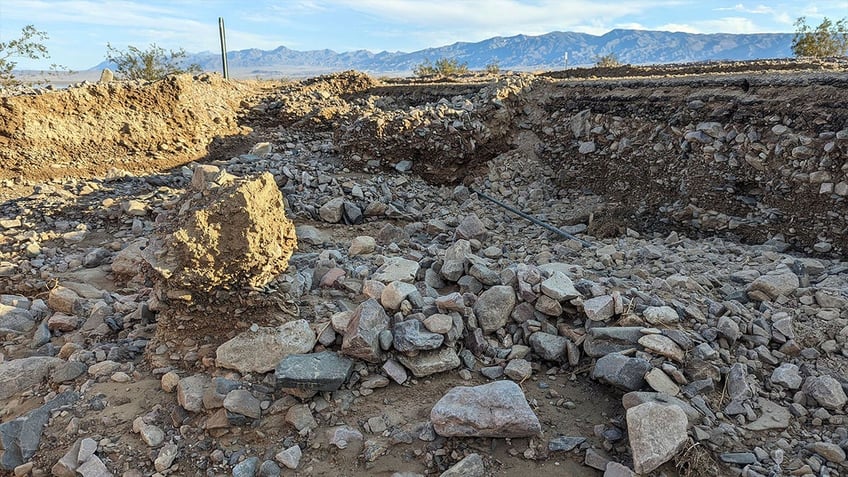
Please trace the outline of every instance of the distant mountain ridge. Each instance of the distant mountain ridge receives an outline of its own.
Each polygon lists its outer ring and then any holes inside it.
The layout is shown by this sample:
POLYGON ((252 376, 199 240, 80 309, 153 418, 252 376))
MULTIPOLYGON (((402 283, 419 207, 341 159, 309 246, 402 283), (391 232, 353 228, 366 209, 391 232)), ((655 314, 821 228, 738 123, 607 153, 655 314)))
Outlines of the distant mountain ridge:
MULTIPOLYGON (((281 46, 273 50, 248 49, 228 52, 228 63, 231 70, 283 72, 290 71, 311 71, 318 72, 346 69, 355 69, 370 72, 409 72, 426 60, 433 61, 440 58, 454 58, 474 69, 481 69, 495 61, 503 69, 544 69, 561 68, 566 66, 586 66, 594 64, 598 57, 612 53, 623 63, 638 64, 693 62, 716 60, 743 60, 792 57, 790 33, 734 34, 697 34, 677 32, 617 29, 600 36, 571 32, 554 32, 537 36, 518 35, 509 37, 496 37, 473 43, 462 42, 411 52, 373 52, 362 50, 338 53, 329 49, 305 51, 294 50, 281 46)), ((212 52, 188 54, 187 62, 199 64, 204 70, 217 71, 221 69, 220 55, 212 52)), ((95 68, 107 66, 104 62, 95 68)))

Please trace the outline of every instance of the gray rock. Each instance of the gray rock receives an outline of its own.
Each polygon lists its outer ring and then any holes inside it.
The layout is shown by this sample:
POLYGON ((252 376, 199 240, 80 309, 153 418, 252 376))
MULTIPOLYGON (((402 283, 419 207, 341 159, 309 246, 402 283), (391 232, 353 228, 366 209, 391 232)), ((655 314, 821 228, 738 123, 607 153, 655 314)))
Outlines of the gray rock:
POLYGON ((802 389, 805 394, 815 400, 821 406, 827 409, 836 410, 841 410, 845 405, 848 398, 843 390, 839 381, 829 376, 811 376, 806 378, 803 384, 802 389))
POLYGON ((793 390, 799 388, 803 381, 798 366, 790 363, 783 363, 772 372, 771 379, 772 383, 781 385, 793 390))
POLYGON ((177 386, 177 393, 178 403, 186 410, 192 412, 200 412, 203 408, 203 398, 206 387, 209 386, 209 378, 203 374, 199 374, 183 378, 181 378, 177 386))
POLYGON ((757 462, 756 456, 750 452, 732 452, 728 453, 722 453, 719 457, 723 462, 732 464, 741 465, 739 466, 753 464, 757 462))
POLYGON ((596 321, 605 321, 611 318, 614 314, 614 303, 613 299, 609 294, 596 297, 585 300, 583 304, 584 312, 589 320, 596 321))
POLYGON ((57 358, 44 356, 35 356, 24 358, 11 360, 0 363, 0 400, 9 398, 19 392, 37 387, 41 382, 55 367, 62 363, 62 360, 57 358))
POLYGON ((414 356, 399 355, 397 359, 417 377, 422 377, 437 373, 447 371, 459 367, 461 363, 459 358, 452 346, 438 350, 423 351, 414 356))
POLYGON ((405 321, 399 322, 394 325, 392 330, 393 338, 393 345, 396 350, 404 353, 417 350, 431 350, 439 348, 442 344, 444 340, 444 336, 440 334, 427 331, 421 321, 413 318, 405 321))
POLYGON ((319 217, 326 222, 335 224, 341 222, 343 216, 345 200, 343 197, 338 197, 331 199, 319 208, 319 217))
POLYGON ((373 273, 372 279, 386 283, 397 281, 413 283, 420 267, 418 262, 399 257, 391 257, 385 259, 384 263, 373 273))
POLYGON ((587 439, 584 437, 559 436, 550 440, 548 444, 548 450, 552 452, 562 451, 567 452, 572 450, 584 443, 587 439))
POLYGON ((598 359, 592 372, 592 378, 626 391, 634 391, 642 389, 647 385, 643 377, 652 367, 649 362, 641 358, 631 358, 618 353, 612 353, 598 359))
POLYGON ((639 339, 643 336, 642 327, 599 327, 589 329, 583 347, 587 355, 598 358, 613 353, 619 353, 624 351, 638 348, 637 344, 639 339))
POLYGON ((93 455, 86 461, 79 466, 75 471, 82 477, 112 477, 113 475, 104 464, 99 457, 93 455))
POLYGON ((745 366, 740 363, 736 363, 731 366, 727 376, 727 391, 728 395, 732 401, 740 401, 748 399, 753 395, 750 385, 748 382, 748 374, 745 366))
POLYGON ((780 429, 784 429, 788 427, 791 419, 791 412, 786 408, 765 398, 759 398, 760 417, 744 426, 746 430, 759 431, 780 429))
POLYGON ((765 293, 769 298, 774 299, 782 295, 787 296, 794 292, 801 285, 797 275, 791 272, 783 272, 772 274, 762 275, 753 281, 748 287, 748 292, 757 291, 765 293))
POLYGON ((301 449, 299 445, 295 445, 276 454, 275 459, 289 469, 296 469, 299 465, 302 455, 301 449))
POLYGON ((36 326, 35 319, 30 311, 19 307, 0 304, 0 332, 7 332, 26 333, 36 326))
POLYGON ((282 471, 280 467, 273 461, 269 460, 265 460, 260 466, 258 476, 261 477, 278 477, 282 475, 282 471))
POLYGON ((447 437, 457 436, 480 437, 523 437, 536 436, 541 433, 541 426, 538 419, 529 406, 520 387, 512 381, 498 381, 474 387, 455 387, 439 400, 431 411, 430 419, 437 434, 447 437))
POLYGON ((565 353, 567 345, 570 340, 568 338, 539 331, 532 334, 528 340, 534 352, 544 360, 549 361, 560 361, 565 353))
POLYGON ((88 369, 85 363, 74 361, 64 361, 56 365, 56 366, 50 374, 51 381, 58 383, 63 383, 71 381, 84 374, 88 369))
POLYGON ((385 309, 392 311, 396 311, 400 309, 401 304, 409 295, 418 291, 414 284, 397 281, 395 281, 388 284, 383 290, 380 297, 380 302, 385 309))
POLYGON ((628 409, 626 413, 627 427, 634 465, 634 469, 637 474, 646 474, 654 470, 677 454, 688 441, 687 430, 688 421, 685 413, 678 407, 664 405, 652 402, 648 402, 628 409))
MULTIPOLYGON (((40 407, 20 417, 0 424, 0 449, 4 450, 0 460, 0 469, 10 471, 30 460, 35 454, 38 448, 42 433, 53 411, 59 408, 73 403, 80 397, 76 392, 66 391, 40 407)), ((79 448, 77 447, 74 458, 78 456, 79 448)), ((7 386, 4 381, 3 387, 7 386)))
POLYGON ((331 351, 322 351, 324 352, 301 355, 289 355, 280 362, 275 371, 278 387, 287 388, 294 388, 311 391, 335 391, 339 389, 349 376, 354 362, 331 351))
POLYGON ((473 239, 480 239, 486 234, 486 229, 483 223, 475 213, 471 213, 463 218, 455 231, 455 238, 468 240, 473 239))
POLYGON ((474 312, 480 327, 487 333, 495 331, 505 326, 516 303, 516 296, 511 286, 494 286, 481 294, 473 307, 474 312))
POLYGON ((541 282, 541 289, 542 293, 551 298, 560 302, 570 300, 580 296, 571 279, 563 273, 555 270, 549 278, 541 282))
POLYGON ((532 375, 532 366, 530 362, 524 359, 513 359, 507 363, 507 365, 504 369, 504 374, 512 380, 521 382, 528 378, 532 375))
POLYGON ((686 415, 688 419, 688 427, 692 427, 701 421, 702 415, 698 410, 687 402, 679 398, 662 393, 654 392, 633 391, 627 393, 622 396, 622 406, 627 409, 649 402, 653 402, 665 405, 670 405, 679 407, 686 415))
POLYGON ((465 272, 465 265, 468 257, 472 254, 470 242, 466 240, 458 240, 446 249, 443 264, 440 270, 442 277, 448 281, 455 282, 460 279, 465 272))
POLYGON ((408 378, 406 370, 402 365, 393 359, 388 359, 383 365, 383 369, 390 378, 399 384, 403 384, 408 378))
POLYGON ((317 341, 317 336, 306 320, 300 319, 285 323, 277 327, 260 327, 255 331, 245 331, 219 346, 216 352, 216 364, 221 367, 237 370, 244 374, 256 372, 263 373, 273 370, 281 360, 290 354, 304 354, 310 352, 317 341))
POLYGON ((223 402, 223 407, 231 412, 243 415, 255 419, 259 419, 261 412, 260 401, 247 390, 243 389, 237 389, 229 392, 223 402))
POLYGON ((440 475, 440 477, 482 477, 486 475, 486 471, 482 457, 476 453, 472 453, 461 460, 440 475))
POLYGON ((668 306, 661 306, 657 307, 653 306, 649 306, 643 311, 643 315, 646 321, 654 325, 668 325, 677 323, 680 319, 678 313, 672 308, 668 306))
POLYGON ((361 442, 364 438, 362 433, 352 427, 346 426, 340 426, 327 430, 329 444, 333 445, 341 449, 345 449, 354 442, 361 442))
POLYGON ((840 464, 844 462, 846 458, 846 453, 839 445, 828 442, 814 442, 807 445, 807 449, 820 455, 830 462, 840 464))
POLYGON ((285 421, 295 427, 300 432, 306 432, 317 427, 318 423, 313 416, 311 411, 308 405, 297 405, 290 407, 286 414, 285 421))
POLYGON ((178 446, 172 443, 168 443, 161 448, 154 462, 154 467, 158 472, 162 472, 171 467, 178 453, 178 446))
POLYGON ((389 318, 382 306, 373 298, 364 302, 357 307, 345 333, 341 350, 342 354, 362 359, 369 362, 376 363, 381 361, 382 355, 379 340, 380 333, 388 328, 389 318))
POLYGON ((250 457, 235 465, 232 470, 232 477, 254 477, 259 467, 260 463, 260 459, 257 457, 250 457))

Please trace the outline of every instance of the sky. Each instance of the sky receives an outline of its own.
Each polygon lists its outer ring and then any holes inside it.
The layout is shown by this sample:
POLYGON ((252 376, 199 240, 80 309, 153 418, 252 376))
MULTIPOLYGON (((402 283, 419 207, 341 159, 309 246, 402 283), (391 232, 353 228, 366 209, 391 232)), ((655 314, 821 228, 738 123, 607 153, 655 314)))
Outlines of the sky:
POLYGON ((617 28, 709 33, 740 33, 793 32, 795 18, 806 15, 809 25, 817 25, 825 15, 834 20, 848 16, 848 0, 772 0, 756 2, 709 0, 309 0, 0 0, 0 43, 17 38, 23 27, 30 24, 49 35, 46 45, 50 54, 50 59, 32 60, 13 58, 19 69, 46 69, 54 63, 78 70, 91 68, 105 59, 107 42, 120 49, 131 45, 143 48, 153 43, 166 49, 184 49, 188 52, 219 51, 218 17, 225 18, 228 50, 255 48, 268 50, 283 46, 298 50, 331 49, 339 52, 359 49, 407 52, 459 42, 474 42, 497 36, 538 35, 554 31, 572 31, 600 35, 617 28))

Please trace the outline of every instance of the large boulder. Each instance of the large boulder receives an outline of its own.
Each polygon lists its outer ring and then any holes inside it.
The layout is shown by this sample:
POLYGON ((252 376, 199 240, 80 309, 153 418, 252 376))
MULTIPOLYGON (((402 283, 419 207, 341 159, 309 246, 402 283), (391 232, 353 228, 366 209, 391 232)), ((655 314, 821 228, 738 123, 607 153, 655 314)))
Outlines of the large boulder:
POLYGON ((264 173, 252 179, 239 179, 208 166, 196 172, 192 180, 192 188, 182 201, 172 232, 166 237, 163 249, 153 246, 145 249, 145 259, 175 287, 206 293, 219 288, 236 290, 246 287, 262 287, 287 269, 289 259, 298 245, 294 225, 285 215, 283 198, 271 173, 264 173))

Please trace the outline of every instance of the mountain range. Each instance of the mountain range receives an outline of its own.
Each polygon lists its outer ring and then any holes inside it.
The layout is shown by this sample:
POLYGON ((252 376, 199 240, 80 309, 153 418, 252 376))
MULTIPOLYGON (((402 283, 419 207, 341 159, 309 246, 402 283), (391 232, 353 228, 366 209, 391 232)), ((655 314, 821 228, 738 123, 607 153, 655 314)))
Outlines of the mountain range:
MULTIPOLYGON (((338 53, 329 49, 305 51, 294 50, 281 46, 273 50, 248 49, 227 52, 229 69, 237 75, 253 74, 257 75, 302 73, 304 74, 353 69, 374 73, 407 73, 426 60, 434 61, 441 58, 453 58, 473 69, 481 69, 494 62, 502 69, 533 70, 593 65, 600 56, 612 54, 622 63, 641 64, 696 62, 715 60, 741 60, 791 57, 792 33, 735 34, 698 34, 675 32, 617 29, 600 36, 571 32, 554 32, 537 36, 518 35, 509 37, 496 37, 473 43, 463 42, 411 52, 373 52, 360 50, 338 53)), ((187 55, 186 62, 199 64, 204 70, 221 71, 220 53, 202 52, 187 55)), ((94 68, 109 66, 104 63, 94 68)))

